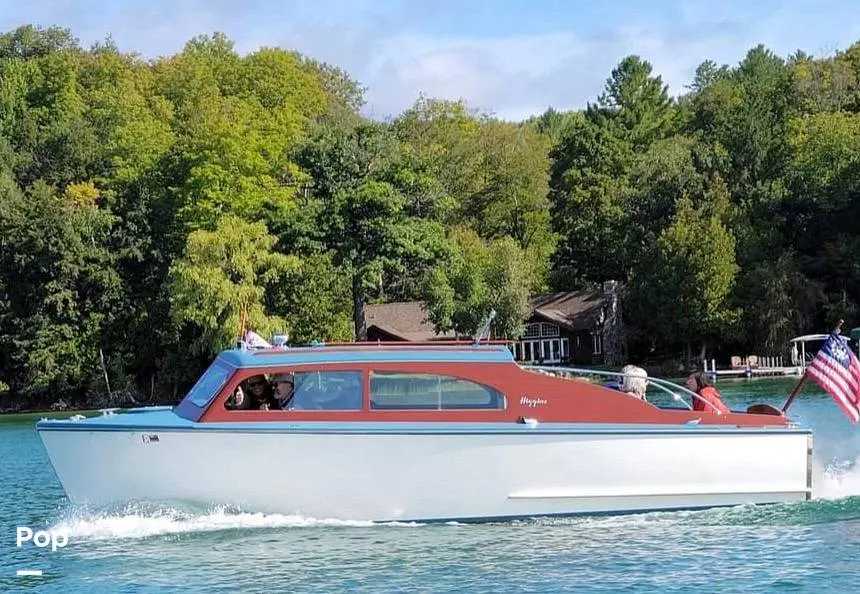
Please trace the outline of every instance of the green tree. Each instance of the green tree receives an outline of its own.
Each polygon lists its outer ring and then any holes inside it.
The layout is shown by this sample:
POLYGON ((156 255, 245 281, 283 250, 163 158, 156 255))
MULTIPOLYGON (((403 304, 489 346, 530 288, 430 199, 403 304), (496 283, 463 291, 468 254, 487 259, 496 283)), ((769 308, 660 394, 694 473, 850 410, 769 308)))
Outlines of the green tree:
POLYGON ((0 373, 15 393, 45 405, 47 397, 69 396, 76 400, 83 397, 88 386, 102 377, 101 354, 117 346, 102 342, 103 333, 121 305, 121 284, 112 267, 113 256, 104 246, 112 224, 112 217, 90 201, 74 201, 43 184, 36 184, 25 196, 15 186, 7 172, 0 176, 0 354, 0 373))
POLYGON ((818 309, 825 298, 822 284, 807 277, 800 268, 796 252, 787 252, 779 255, 774 261, 765 261, 744 272, 739 281, 745 299, 742 303, 744 324, 749 330, 754 345, 771 353, 777 353, 783 351, 791 338, 807 332, 818 317, 818 309))
POLYGON ((616 130, 638 150, 645 149, 654 141, 665 136, 673 127, 674 113, 668 93, 668 86, 663 83, 661 77, 652 75, 652 67, 650 63, 632 55, 624 58, 612 72, 605 84, 605 89, 598 99, 597 106, 591 106, 588 111, 590 116, 599 124, 605 117, 616 130))
POLYGON ((346 271, 334 265, 332 253, 319 253, 302 257, 301 267, 288 272, 274 290, 275 298, 275 310, 285 318, 290 329, 290 340, 294 343, 307 343, 315 341, 349 341, 353 335, 353 316, 351 298, 351 279, 346 271))
POLYGON ((635 316, 637 326, 642 333, 667 342, 687 344, 687 357, 691 356, 689 348, 692 342, 722 336, 735 324, 740 312, 729 305, 729 299, 736 280, 738 269, 735 259, 735 239, 712 207, 695 208, 689 198, 683 197, 679 200, 672 224, 661 233, 649 259, 635 273, 632 284, 632 312, 635 316), (666 287, 671 287, 670 298, 666 298, 666 287))
POLYGON ((169 287, 171 299, 171 318, 176 328, 192 339, 189 346, 193 354, 213 355, 230 346, 238 338, 242 323, 264 335, 290 330, 289 321, 272 312, 273 295, 287 273, 300 267, 297 259, 274 252, 276 238, 268 234, 263 223, 249 223, 233 215, 224 215, 214 231, 198 230, 189 235, 185 255, 172 266, 169 287))
POLYGON ((453 230, 449 239, 452 249, 449 259, 432 271, 424 287, 429 319, 439 333, 454 330, 461 335, 475 335, 489 311, 494 310, 498 313, 491 326, 496 337, 519 338, 530 311, 530 293, 534 280, 534 269, 527 255, 515 241, 508 237, 487 242, 470 229, 461 228, 453 230))
MULTIPOLYGON (((410 214, 410 197, 389 181, 392 164, 397 164, 397 142, 385 127, 377 124, 365 124, 352 131, 322 135, 299 152, 298 160, 313 179, 315 196, 323 203, 319 213, 319 226, 323 231, 325 242, 335 255, 335 264, 350 272, 351 279, 355 334, 358 341, 365 338, 365 307, 372 293, 380 294, 408 271, 415 278, 420 278, 439 259, 444 249, 442 224, 410 214)), ((402 294, 409 291, 401 287, 398 292, 402 294)))
POLYGON ((536 278, 544 278, 557 239, 551 229, 548 194, 549 161, 548 154, 549 146, 544 139, 527 128, 501 122, 489 121, 481 124, 475 139, 480 157, 480 164, 476 172, 481 183, 475 192, 464 197, 461 208, 461 220, 477 231, 480 236, 489 239, 512 237, 522 249, 532 254, 534 264, 541 269, 536 278))
POLYGON ((553 148, 549 196, 551 201, 552 228, 560 236, 554 256, 555 285, 560 289, 582 286, 590 282, 601 282, 607 278, 625 279, 630 263, 624 250, 625 197, 628 192, 628 174, 634 160, 630 144, 614 135, 607 126, 598 125, 585 118, 579 118, 571 126, 559 145, 553 148))

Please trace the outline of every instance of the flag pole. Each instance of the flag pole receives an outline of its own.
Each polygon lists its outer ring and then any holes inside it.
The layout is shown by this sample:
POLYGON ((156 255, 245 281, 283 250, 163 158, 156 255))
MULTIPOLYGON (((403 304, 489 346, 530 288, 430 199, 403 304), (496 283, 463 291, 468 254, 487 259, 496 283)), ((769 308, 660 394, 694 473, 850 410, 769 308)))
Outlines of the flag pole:
MULTIPOLYGON (((790 394, 782 409, 783 414, 786 412, 807 379, 807 372, 806 369, 800 379, 790 394)), ((844 323, 844 320, 840 319, 832 332, 834 334, 839 334, 844 323)))
POLYGON ((245 333, 247 325, 248 317, 248 298, 244 299, 242 305, 242 309, 240 313, 239 324, 239 329, 237 341, 243 340, 245 333))
POLYGON ((807 374, 805 370, 800 379, 790 394, 787 400, 782 409, 783 415, 787 410, 793 401, 807 379, 807 374))

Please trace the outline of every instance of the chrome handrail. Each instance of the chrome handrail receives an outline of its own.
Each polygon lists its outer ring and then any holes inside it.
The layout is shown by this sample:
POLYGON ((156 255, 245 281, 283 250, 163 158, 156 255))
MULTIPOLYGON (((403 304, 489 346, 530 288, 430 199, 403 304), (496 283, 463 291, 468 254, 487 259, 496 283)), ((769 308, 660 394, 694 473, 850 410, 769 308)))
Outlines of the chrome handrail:
MULTIPOLYGON (((706 404, 706 410, 709 404, 708 401, 695 392, 685 387, 670 381, 659 378, 648 377, 640 379, 645 379, 647 384, 653 385, 672 396, 673 400, 681 402, 689 410, 693 410, 692 405, 683 399, 682 395, 674 391, 679 389, 682 393, 686 393, 691 399, 697 399, 706 404)), ((594 375, 612 377, 640 377, 628 373, 616 372, 594 369, 589 369, 555 366, 527 365, 520 365, 524 369, 535 369, 553 372, 557 372, 574 373, 580 375, 594 375)))

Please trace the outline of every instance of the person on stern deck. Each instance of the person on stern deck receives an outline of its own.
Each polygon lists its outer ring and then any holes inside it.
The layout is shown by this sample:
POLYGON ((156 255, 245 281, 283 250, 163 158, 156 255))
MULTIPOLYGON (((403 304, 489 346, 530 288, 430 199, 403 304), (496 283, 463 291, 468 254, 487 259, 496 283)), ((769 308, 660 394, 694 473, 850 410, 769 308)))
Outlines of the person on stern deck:
POLYGON ((700 412, 709 412, 721 414, 726 414, 731 412, 722 400, 721 396, 717 388, 710 384, 702 372, 693 372, 687 379, 686 385, 688 389, 698 394, 699 398, 693 398, 693 410, 700 412))
POLYGON ((645 369, 634 365, 627 365, 622 368, 621 372, 625 374, 620 386, 620 390, 639 399, 647 401, 646 395, 647 387, 647 373, 645 369))

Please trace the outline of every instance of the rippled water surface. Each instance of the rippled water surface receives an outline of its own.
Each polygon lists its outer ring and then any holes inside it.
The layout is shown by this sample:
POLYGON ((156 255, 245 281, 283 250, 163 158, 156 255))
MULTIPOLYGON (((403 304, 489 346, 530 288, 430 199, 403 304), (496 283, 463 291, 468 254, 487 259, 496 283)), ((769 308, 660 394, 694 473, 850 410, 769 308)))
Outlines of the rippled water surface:
MULTIPOLYGON (((797 504, 555 520, 538 520, 488 524, 379 524, 247 513, 236 510, 130 506, 111 510, 88 510, 71 507, 65 497, 33 428, 33 420, 0 419, 0 554, 0 591, 29 592, 338 592, 342 591, 401 592, 860 592, 860 470, 855 465, 860 452, 860 429, 851 426, 830 398, 809 387, 791 409, 794 416, 815 429, 815 500, 797 504), (61 529, 69 534, 69 545, 57 551, 15 546, 16 526, 61 529), (17 577, 20 569, 42 569, 42 577, 17 577)), ((737 408, 758 400, 780 404, 793 385, 790 379, 720 382, 720 387, 730 405, 737 408)))

